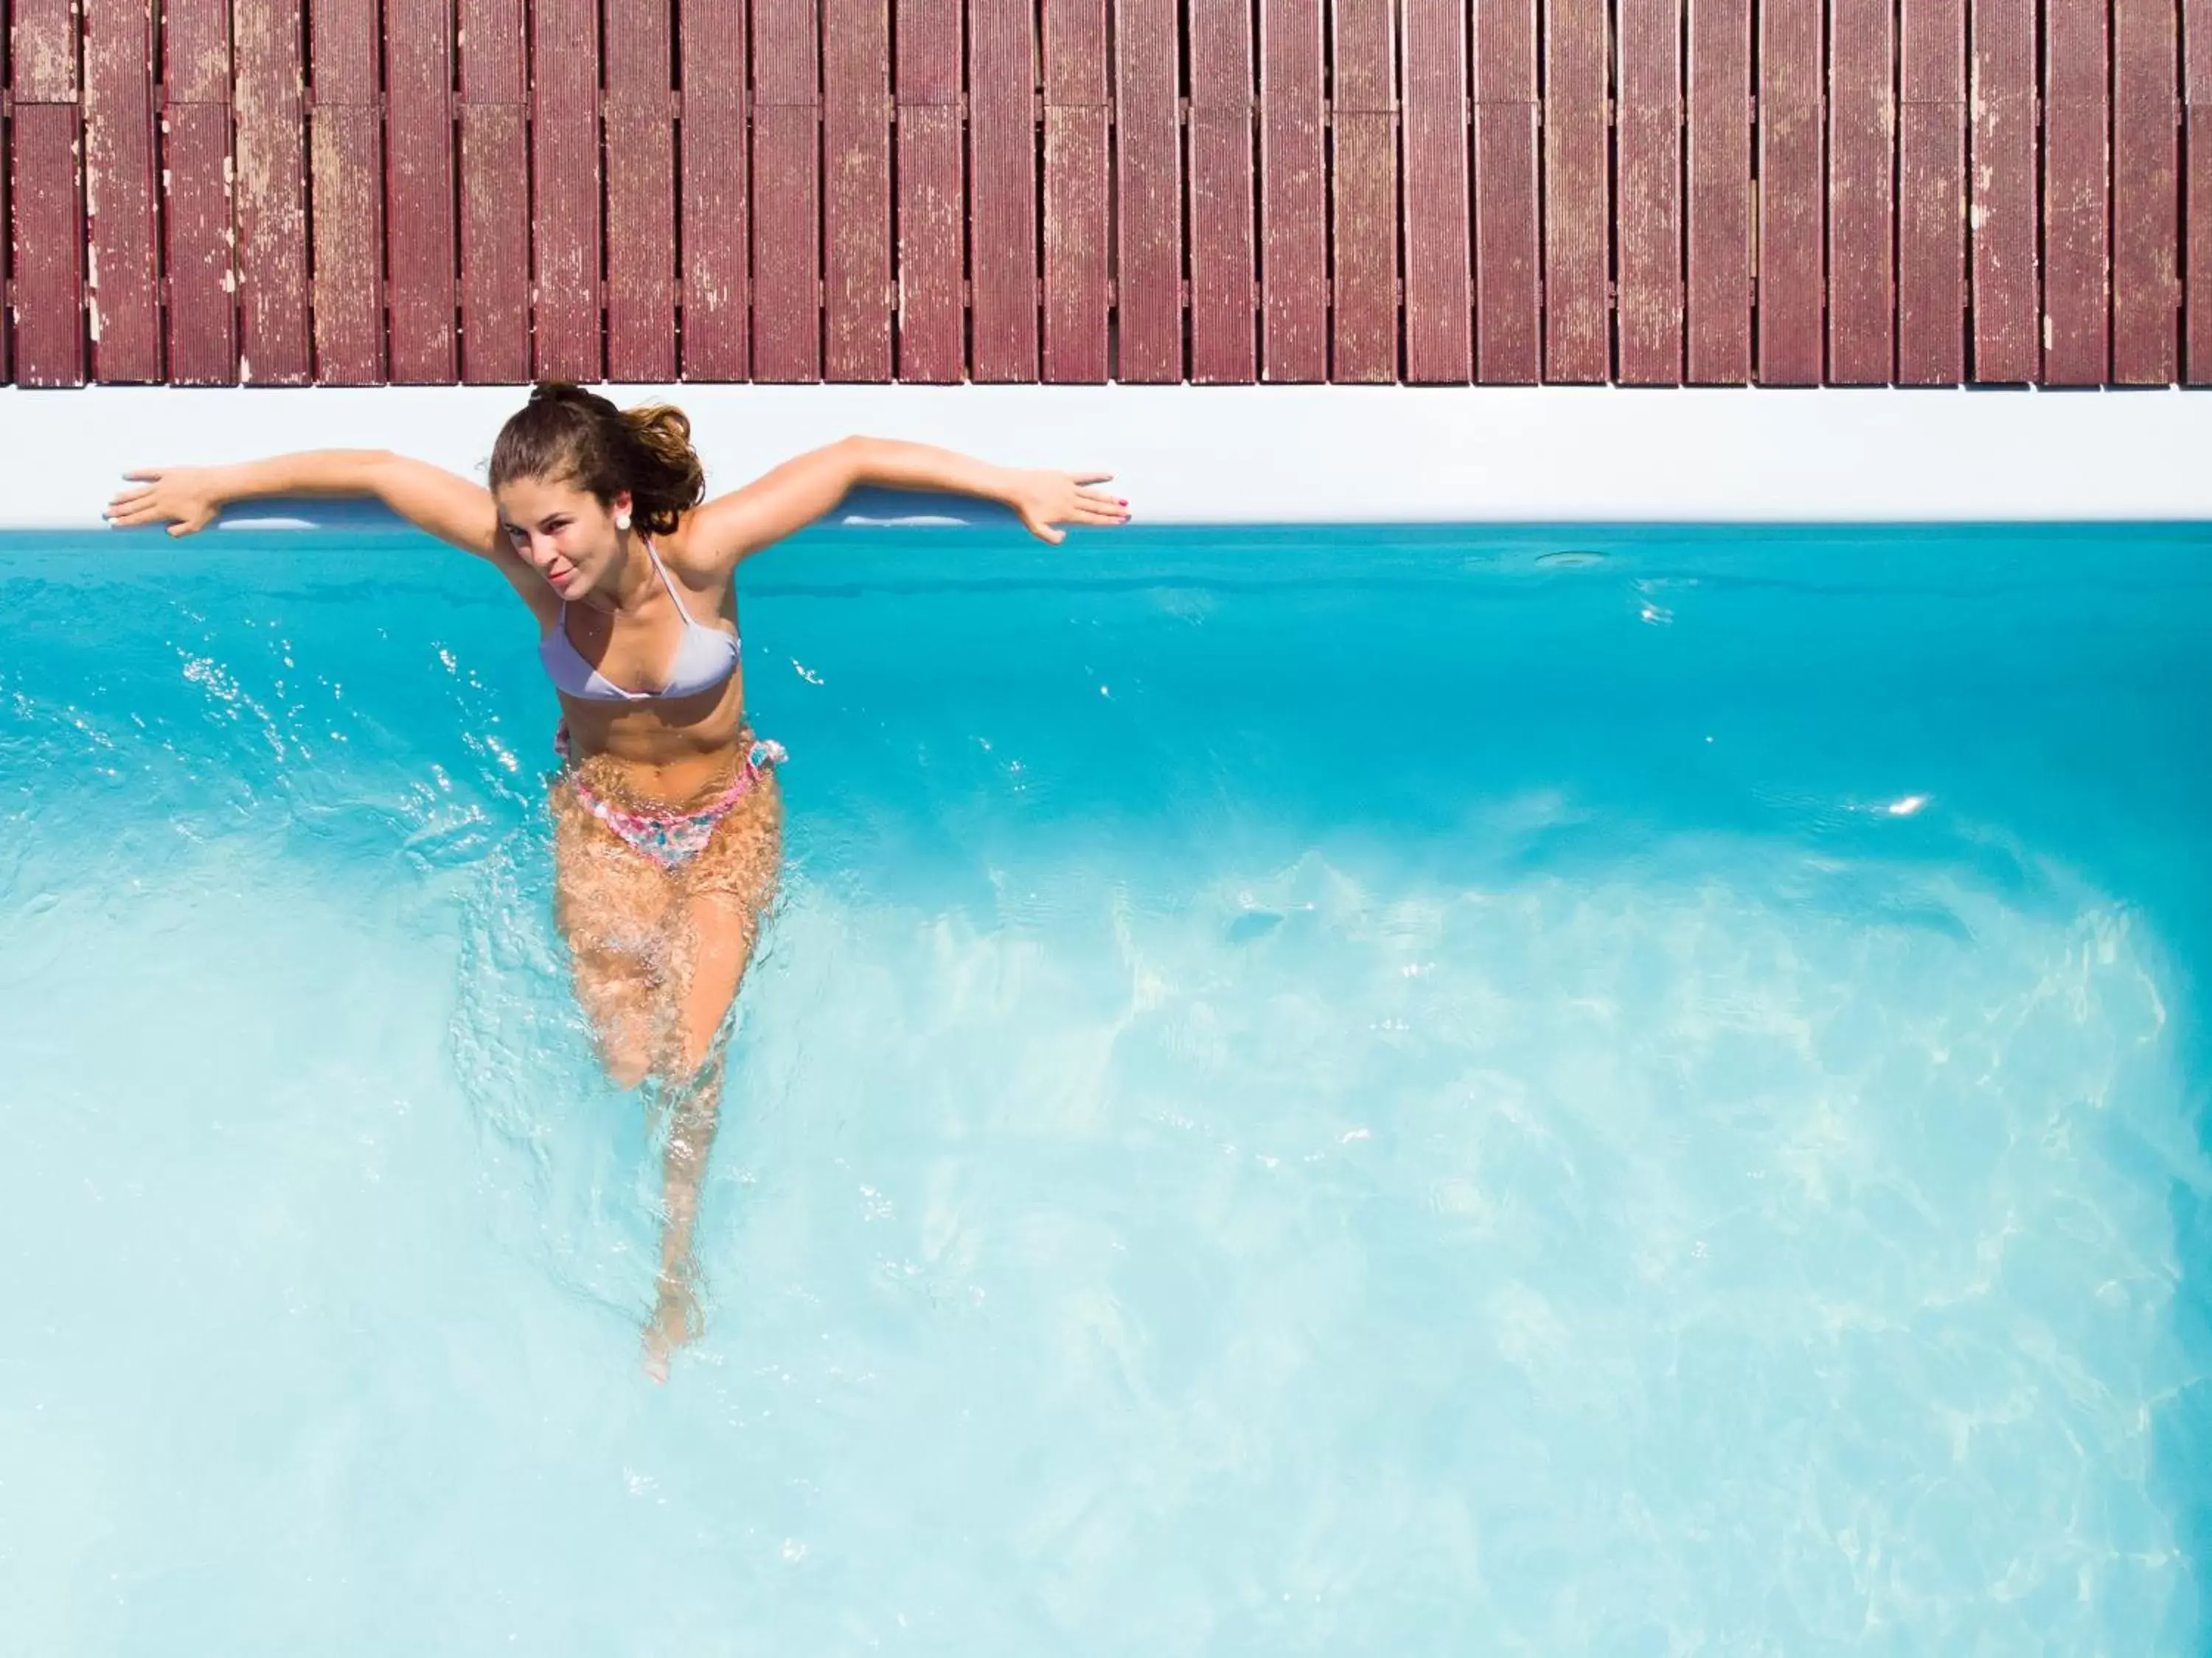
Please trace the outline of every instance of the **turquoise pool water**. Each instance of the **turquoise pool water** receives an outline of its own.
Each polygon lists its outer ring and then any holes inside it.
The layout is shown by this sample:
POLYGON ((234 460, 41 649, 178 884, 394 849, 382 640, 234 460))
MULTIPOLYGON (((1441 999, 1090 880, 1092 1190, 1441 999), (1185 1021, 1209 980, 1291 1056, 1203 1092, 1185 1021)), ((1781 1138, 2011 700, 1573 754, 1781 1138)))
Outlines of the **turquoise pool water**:
POLYGON ((489 572, 413 539, 22 538, 0 544, 0 1593, 12 1651, 64 1654, 1451 1654, 2196 1653, 2212 1546, 2212 1235, 2202 987, 2212 951, 2212 536, 2190 532, 1419 531, 1132 532, 1051 553, 989 532, 816 534, 746 571, 747 666, 757 725, 790 748, 788 890, 744 1000, 701 1230, 712 1325, 665 1391, 641 1379, 635 1332, 649 1301, 656 1172, 639 1104, 598 1079, 551 933, 542 783, 553 710, 526 619, 489 572))

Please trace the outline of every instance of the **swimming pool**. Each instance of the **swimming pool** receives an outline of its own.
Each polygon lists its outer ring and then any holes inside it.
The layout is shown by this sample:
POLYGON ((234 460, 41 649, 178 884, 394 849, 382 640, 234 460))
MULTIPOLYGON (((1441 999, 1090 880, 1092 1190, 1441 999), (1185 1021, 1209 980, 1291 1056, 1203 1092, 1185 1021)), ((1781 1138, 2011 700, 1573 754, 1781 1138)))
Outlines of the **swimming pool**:
POLYGON ((787 891, 744 1001, 702 1232, 712 1325, 665 1391, 639 1377, 657 1179, 638 1106, 597 1077, 550 933, 541 790, 552 710, 526 619, 489 570, 397 535, 0 541, 0 992, 9 1059, 0 1122, 0 1600, 24 1651, 1261 1653, 2196 1652, 2212 1512, 2203 979, 2212 946, 2205 714, 2212 701, 2212 533, 2183 529, 1128 531, 1051 553, 992 531, 819 532, 748 567, 743 591, 755 721, 792 751, 787 891))

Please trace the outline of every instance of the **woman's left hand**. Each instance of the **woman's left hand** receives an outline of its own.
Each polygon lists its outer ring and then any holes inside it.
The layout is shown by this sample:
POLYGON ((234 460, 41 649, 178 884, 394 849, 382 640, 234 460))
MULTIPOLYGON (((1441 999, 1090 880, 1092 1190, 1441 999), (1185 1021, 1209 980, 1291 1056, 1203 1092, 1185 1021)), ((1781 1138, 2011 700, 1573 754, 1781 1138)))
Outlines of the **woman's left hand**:
POLYGON ((1099 527, 1123 523, 1130 517, 1127 501, 1093 486, 1110 481, 1111 474, 1086 472, 1067 473, 1040 470, 1015 472, 1006 498, 1031 533, 1054 546, 1062 542, 1066 532, 1054 527, 1063 523, 1099 527))

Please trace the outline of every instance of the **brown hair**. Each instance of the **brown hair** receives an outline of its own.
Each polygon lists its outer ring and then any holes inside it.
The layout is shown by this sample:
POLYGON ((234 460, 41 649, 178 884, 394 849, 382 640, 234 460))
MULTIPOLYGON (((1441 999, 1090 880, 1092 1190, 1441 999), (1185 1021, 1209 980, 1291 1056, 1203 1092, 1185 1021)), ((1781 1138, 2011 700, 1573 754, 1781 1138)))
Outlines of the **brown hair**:
POLYGON ((607 505, 625 489, 632 495, 635 521, 649 534, 671 533, 683 513, 698 503, 704 493, 704 468, 691 444, 690 420, 680 410, 668 405, 647 405, 623 411, 610 400, 566 381, 544 381, 533 387, 529 402, 506 422, 495 442, 488 472, 491 489, 520 478, 573 483, 607 505))

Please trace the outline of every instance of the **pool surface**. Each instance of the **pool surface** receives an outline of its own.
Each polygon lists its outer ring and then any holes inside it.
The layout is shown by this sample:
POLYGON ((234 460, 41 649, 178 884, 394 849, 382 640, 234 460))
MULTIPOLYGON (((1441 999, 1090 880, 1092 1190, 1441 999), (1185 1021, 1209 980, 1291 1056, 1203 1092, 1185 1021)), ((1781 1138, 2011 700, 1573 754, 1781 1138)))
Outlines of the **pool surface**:
POLYGON ((789 748, 787 891, 744 997, 700 1233, 711 1325, 665 1390, 641 1379, 659 1173, 640 1103, 599 1078, 551 930, 544 783, 554 710, 527 616, 489 569, 396 533, 0 539, 0 1594, 10 1651, 90 1655, 688 1654, 2196 1654, 2212 1555, 2212 1190, 2203 989, 2212 959, 2212 531, 1133 531, 1049 552, 993 530, 818 533, 748 566, 741 591, 754 721, 789 748))

